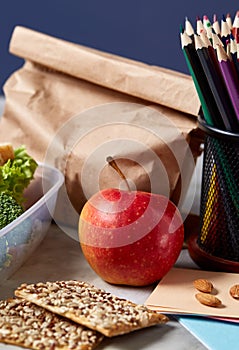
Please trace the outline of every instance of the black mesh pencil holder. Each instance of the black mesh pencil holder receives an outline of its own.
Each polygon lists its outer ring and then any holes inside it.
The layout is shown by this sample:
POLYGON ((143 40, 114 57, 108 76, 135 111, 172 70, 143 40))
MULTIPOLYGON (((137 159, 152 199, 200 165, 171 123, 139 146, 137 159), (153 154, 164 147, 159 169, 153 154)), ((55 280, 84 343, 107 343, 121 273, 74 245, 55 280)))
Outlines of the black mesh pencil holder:
POLYGON ((205 133, 204 155, 203 162, 202 182, 200 212, 200 228, 198 233, 192 237, 189 243, 189 251, 191 256, 198 264, 204 268, 225 271, 239 272, 239 134, 235 134, 219 130, 206 125, 200 118, 199 120, 199 126, 205 133))

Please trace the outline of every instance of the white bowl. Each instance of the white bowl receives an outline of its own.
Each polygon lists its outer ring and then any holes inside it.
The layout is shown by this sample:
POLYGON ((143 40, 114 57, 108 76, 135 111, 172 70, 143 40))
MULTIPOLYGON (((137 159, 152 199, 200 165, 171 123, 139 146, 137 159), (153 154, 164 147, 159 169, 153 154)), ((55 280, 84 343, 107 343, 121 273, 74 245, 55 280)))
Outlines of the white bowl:
POLYGON ((10 224, 0 230, 0 285, 15 272, 33 252, 43 239, 44 238, 51 223, 55 208, 58 192, 64 181, 64 175, 57 169, 39 162, 34 177, 24 194, 26 199, 25 208, 25 212, 10 224))

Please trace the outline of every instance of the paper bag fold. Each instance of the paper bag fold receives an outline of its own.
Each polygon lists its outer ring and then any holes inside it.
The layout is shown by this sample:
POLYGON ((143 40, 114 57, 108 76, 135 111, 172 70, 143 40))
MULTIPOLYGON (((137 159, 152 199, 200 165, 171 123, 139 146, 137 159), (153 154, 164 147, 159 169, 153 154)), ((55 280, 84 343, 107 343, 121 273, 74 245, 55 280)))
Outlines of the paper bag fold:
POLYGON ((10 44, 10 52, 27 60, 30 60, 41 65, 90 82, 158 104, 172 108, 189 114, 198 115, 200 104, 194 85, 190 76, 179 72, 155 66, 152 66, 139 62, 85 47, 80 45, 76 45, 23 27, 17 26, 14 31, 10 44))

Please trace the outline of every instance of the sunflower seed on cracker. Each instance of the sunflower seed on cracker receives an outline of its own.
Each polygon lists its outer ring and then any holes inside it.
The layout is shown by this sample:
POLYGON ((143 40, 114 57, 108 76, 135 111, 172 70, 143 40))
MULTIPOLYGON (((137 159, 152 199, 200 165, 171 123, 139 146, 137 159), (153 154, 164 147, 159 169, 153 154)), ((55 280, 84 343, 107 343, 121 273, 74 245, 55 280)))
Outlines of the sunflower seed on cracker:
POLYGON ((36 350, 68 350, 72 349, 77 350, 90 350, 95 348, 100 343, 103 338, 102 334, 75 323, 69 320, 50 312, 43 308, 22 299, 15 298, 7 300, 0 301, 0 342, 19 346, 36 350))
POLYGON ((27 285, 23 283, 15 292, 16 296, 23 298, 49 310, 72 320, 80 324, 97 331, 109 337, 127 333, 136 330, 162 323, 169 321, 167 317, 155 311, 152 311, 143 305, 138 305, 132 302, 115 296, 110 293, 84 282, 69 280, 71 281, 61 281, 41 283, 27 285))

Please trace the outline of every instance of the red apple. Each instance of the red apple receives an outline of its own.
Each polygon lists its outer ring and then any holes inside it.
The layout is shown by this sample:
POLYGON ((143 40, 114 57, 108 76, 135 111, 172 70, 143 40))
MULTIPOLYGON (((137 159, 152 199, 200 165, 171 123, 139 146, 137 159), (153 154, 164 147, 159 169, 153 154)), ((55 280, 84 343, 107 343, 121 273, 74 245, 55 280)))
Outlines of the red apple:
POLYGON ((84 206, 80 215, 79 224, 79 238, 83 253, 86 259, 92 268, 101 278, 110 283, 137 286, 142 286, 151 284, 161 279, 170 269, 176 261, 182 248, 184 237, 184 230, 183 221, 178 209, 166 196, 138 191, 123 191, 118 189, 110 188, 98 192, 89 199, 84 206))

